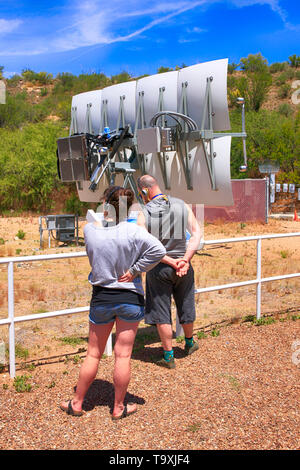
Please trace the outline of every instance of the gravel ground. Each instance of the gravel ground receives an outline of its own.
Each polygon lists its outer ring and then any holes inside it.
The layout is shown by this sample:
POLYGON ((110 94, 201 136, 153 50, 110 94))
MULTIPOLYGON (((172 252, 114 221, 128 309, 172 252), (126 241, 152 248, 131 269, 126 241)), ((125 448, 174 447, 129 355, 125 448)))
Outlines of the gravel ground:
POLYGON ((138 403, 138 413, 120 421, 112 422, 110 415, 113 399, 112 373, 113 369, 113 356, 102 359, 97 377, 87 395, 84 406, 87 413, 82 417, 70 417, 59 409, 59 402, 72 396, 72 391, 77 381, 80 364, 74 361, 74 357, 84 357, 85 352, 75 347, 68 349, 69 361, 64 361, 60 350, 31 371, 18 368, 17 375, 29 375, 28 382, 32 387, 30 392, 17 392, 7 372, 0 374, 0 450, 7 450, 141 450, 151 450, 296 449, 300 449, 300 383, 300 320, 277 321, 273 324, 257 326, 250 323, 242 323, 221 328, 219 336, 208 335, 199 341, 200 349, 191 356, 185 357, 183 353, 183 343, 174 342, 176 369, 166 370, 159 367, 153 362, 161 356, 160 343, 150 330, 141 328, 136 342, 132 360, 132 377, 126 399, 138 403))

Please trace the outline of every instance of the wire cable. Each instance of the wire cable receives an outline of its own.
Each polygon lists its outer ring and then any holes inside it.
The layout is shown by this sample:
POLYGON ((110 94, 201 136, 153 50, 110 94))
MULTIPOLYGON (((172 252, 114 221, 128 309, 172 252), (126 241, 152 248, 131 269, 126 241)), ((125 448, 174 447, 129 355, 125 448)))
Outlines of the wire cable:
POLYGON ((188 116, 184 114, 172 111, 160 111, 153 116, 150 122, 150 127, 154 127, 159 117, 165 115, 169 116, 178 122, 178 119, 175 118, 177 118, 181 119, 186 123, 189 128, 190 131, 197 130, 197 125, 195 121, 191 118, 188 116))

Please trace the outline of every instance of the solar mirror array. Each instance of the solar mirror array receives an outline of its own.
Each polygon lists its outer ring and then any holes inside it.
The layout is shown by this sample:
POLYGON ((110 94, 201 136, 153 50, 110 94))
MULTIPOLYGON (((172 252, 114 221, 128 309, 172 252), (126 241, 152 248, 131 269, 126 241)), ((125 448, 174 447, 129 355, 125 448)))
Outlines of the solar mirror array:
POLYGON ((70 133, 69 137, 58 139, 57 144, 58 169, 61 180, 66 182, 75 181, 80 201, 97 202, 108 184, 116 184, 131 187, 137 195, 136 181, 139 176, 146 173, 153 175, 158 181, 161 188, 167 194, 184 199, 186 203, 193 204, 220 205, 224 206, 233 204, 230 175, 230 153, 232 137, 241 137, 245 143, 244 118, 242 133, 231 133, 227 99, 227 75, 228 59, 222 59, 186 67, 180 70, 154 75, 73 96, 72 103, 70 133))

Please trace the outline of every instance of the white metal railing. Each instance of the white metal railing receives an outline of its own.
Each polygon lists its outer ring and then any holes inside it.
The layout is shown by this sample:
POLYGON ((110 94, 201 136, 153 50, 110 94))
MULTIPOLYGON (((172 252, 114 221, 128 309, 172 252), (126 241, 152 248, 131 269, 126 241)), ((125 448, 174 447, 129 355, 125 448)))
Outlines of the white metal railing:
MULTIPOLYGON (((0 325, 9 325, 9 366, 10 376, 14 379, 16 370, 15 363, 15 323, 77 313, 89 311, 89 306, 56 311, 15 317, 14 314, 14 263, 42 261, 69 258, 85 257, 88 254, 85 251, 81 252, 44 255, 0 258, 0 264, 8 264, 8 318, 4 319, 0 319, 0 325)), ((284 234, 274 234, 225 239, 209 240, 203 242, 203 246, 252 241, 256 240, 257 244, 256 253, 257 274, 256 279, 233 283, 196 289, 195 294, 251 285, 256 285, 256 316, 258 320, 261 316, 261 287, 262 283, 291 278, 300 277, 300 273, 289 274, 264 278, 261 277, 261 248, 263 239, 294 237, 300 236, 300 232, 284 234)), ((108 355, 112 355, 112 337, 110 335, 105 352, 108 355)), ((178 322, 177 317, 176 330, 177 337, 182 333, 182 329, 178 322)))

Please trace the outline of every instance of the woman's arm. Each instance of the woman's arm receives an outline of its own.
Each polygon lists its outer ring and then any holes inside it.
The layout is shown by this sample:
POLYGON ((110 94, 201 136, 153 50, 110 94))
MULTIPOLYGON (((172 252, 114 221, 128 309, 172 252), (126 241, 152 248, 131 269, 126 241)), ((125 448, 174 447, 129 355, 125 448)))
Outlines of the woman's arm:
POLYGON ((142 273, 150 270, 158 264, 165 255, 166 253, 165 247, 162 245, 160 241, 143 229, 139 228, 138 229, 135 239, 135 248, 138 255, 138 258, 134 265, 130 267, 128 271, 122 275, 119 279, 120 282, 129 282, 133 280, 133 278, 142 273))

